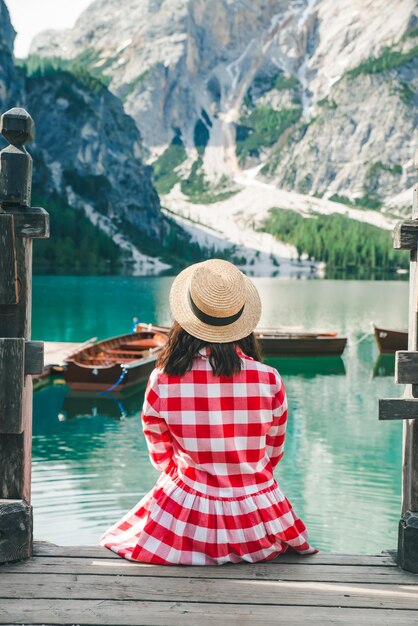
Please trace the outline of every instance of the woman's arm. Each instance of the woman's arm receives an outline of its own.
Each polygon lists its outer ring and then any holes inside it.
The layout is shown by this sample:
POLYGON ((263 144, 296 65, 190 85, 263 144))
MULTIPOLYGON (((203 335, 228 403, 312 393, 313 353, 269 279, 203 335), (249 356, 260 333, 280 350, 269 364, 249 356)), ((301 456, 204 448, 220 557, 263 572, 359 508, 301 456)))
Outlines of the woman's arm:
POLYGON ((284 446, 287 418, 288 416, 286 391, 282 380, 279 374, 277 372, 277 378, 278 386, 273 399, 273 421, 266 437, 266 451, 271 463, 273 469, 275 468, 283 456, 284 452, 284 446))
POLYGON ((146 389, 141 418, 150 458, 152 464, 157 470, 164 471, 172 464, 173 456, 173 449, 171 436, 166 423, 159 415, 159 403, 158 374, 155 368, 150 376, 146 389))

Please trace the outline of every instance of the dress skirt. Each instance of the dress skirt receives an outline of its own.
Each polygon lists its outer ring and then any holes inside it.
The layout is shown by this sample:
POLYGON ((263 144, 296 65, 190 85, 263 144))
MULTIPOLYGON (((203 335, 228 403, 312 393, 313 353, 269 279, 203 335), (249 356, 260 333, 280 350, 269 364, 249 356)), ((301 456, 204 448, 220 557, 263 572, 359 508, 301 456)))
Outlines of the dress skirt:
POLYGON ((302 554, 311 554, 318 551, 309 545, 305 525, 294 512, 291 505, 277 484, 254 494, 233 498, 221 498, 204 495, 184 484, 174 470, 170 474, 162 473, 153 489, 145 495, 141 501, 101 537, 99 544, 130 560, 159 564, 212 565, 245 561, 254 563, 273 559, 290 548, 302 554))

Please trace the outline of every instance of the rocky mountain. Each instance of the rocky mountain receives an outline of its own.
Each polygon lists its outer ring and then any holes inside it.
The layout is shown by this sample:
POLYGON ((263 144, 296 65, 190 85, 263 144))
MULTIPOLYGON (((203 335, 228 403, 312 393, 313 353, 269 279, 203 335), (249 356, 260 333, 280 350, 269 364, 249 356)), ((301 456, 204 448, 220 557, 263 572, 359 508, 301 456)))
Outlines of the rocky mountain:
POLYGON ((183 192, 190 197, 211 189, 213 195, 231 189, 225 179, 233 179, 243 169, 260 165, 259 177, 287 190, 346 199, 357 204, 376 207, 412 184, 411 156, 417 139, 417 106, 418 20, 415 0, 355 0, 349 3, 343 0, 173 0, 95 0, 79 18, 73 29, 63 32, 46 31, 35 38, 31 48, 32 54, 76 59, 97 75, 103 75, 140 130, 151 161, 169 151, 164 162, 156 161, 162 192, 181 179, 183 192), (165 160, 177 167, 177 177, 167 170, 165 160))
POLYGON ((5 3, 0 0, 0 108, 2 112, 13 106, 24 106, 36 121, 36 141, 27 147, 35 160, 33 190, 34 199, 50 210, 53 236, 49 242, 38 242, 36 249, 44 253, 43 261, 55 264, 66 263, 67 272, 78 263, 83 268, 92 270, 96 261, 107 261, 113 264, 123 261, 136 273, 157 273, 170 266, 158 259, 157 254, 160 244, 172 228, 160 209, 159 199, 151 181, 151 169, 143 163, 143 148, 139 131, 131 117, 124 111, 121 101, 99 80, 81 69, 62 63, 30 62, 17 65, 13 57, 13 44, 15 35, 5 3))
MULTIPOLYGON (((163 248, 188 261, 210 254, 225 255, 254 273, 318 271, 318 262, 335 263, 356 268, 361 263, 395 269, 398 262, 392 255, 389 232, 397 216, 410 210, 410 189, 414 181, 412 154, 417 141, 418 19, 415 0, 215 0, 94 0, 69 31, 45 31, 34 38, 26 64, 26 85, 37 108, 45 101, 62 106, 62 119, 71 114, 71 101, 55 87, 40 82, 52 80, 51 69, 57 74, 68 72, 85 83, 74 91, 89 89, 83 101, 95 114, 86 113, 63 134, 75 142, 68 151, 72 159, 62 164, 51 135, 45 160, 53 182, 96 223, 114 237, 132 235, 130 226, 144 228, 147 239, 135 237, 136 244, 153 251, 152 237, 164 237, 163 248), (130 167, 124 163, 125 148, 146 177, 141 158, 153 167, 153 180, 162 200, 162 214, 141 202, 139 210, 123 207, 123 177, 127 175, 130 199, 134 197, 130 167), (116 133, 110 141, 102 123, 104 118, 116 133), (117 118, 124 130, 117 133, 111 121, 117 118), (87 84, 102 85, 94 94, 87 84), (104 108, 113 110, 116 116, 104 114, 104 108), (113 140, 118 154, 115 161, 113 140)), ((49 125, 39 110, 47 136, 49 125)))

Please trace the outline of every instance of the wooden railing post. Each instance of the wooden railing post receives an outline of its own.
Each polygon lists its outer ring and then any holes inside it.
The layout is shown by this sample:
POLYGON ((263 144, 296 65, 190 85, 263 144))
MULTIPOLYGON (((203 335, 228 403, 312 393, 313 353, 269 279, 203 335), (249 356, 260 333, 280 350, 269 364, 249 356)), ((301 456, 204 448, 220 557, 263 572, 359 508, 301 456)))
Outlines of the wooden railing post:
MULTIPOLYGON (((414 189, 413 200, 412 219, 401 222, 396 225, 393 236, 394 248, 410 250, 409 305, 408 351, 396 351, 395 370, 395 382, 406 385, 404 398, 379 400, 379 419, 388 420, 399 419, 403 420, 403 463, 402 486, 402 514, 399 525, 398 542, 398 564, 404 569, 418 574, 418 386, 418 184, 414 189)), ((418 150, 415 156, 415 165, 418 169, 418 150)))
POLYGON ((0 132, 10 144, 0 152, 0 563, 28 558, 32 553, 31 460, 32 434, 32 383, 31 374, 41 373, 43 368, 43 345, 31 340, 32 237, 49 237, 49 214, 42 208, 31 208, 32 159, 24 145, 34 139, 34 121, 24 109, 14 108, 1 115, 0 132))

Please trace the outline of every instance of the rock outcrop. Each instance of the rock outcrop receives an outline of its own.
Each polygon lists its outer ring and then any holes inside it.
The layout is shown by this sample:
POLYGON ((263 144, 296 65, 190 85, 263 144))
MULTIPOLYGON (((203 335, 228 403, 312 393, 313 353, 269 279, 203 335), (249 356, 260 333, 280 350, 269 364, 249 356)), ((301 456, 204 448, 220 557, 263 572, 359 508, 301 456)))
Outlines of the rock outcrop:
POLYGON ((63 197, 67 196, 71 204, 82 207, 85 203, 101 216, 107 217, 110 221, 124 219, 158 242, 161 236, 161 218, 158 195, 152 185, 149 167, 144 166, 140 158, 141 151, 140 136, 133 120, 124 112, 119 100, 98 81, 82 76, 78 77, 67 70, 49 69, 26 76, 26 92, 27 106, 36 120, 37 130, 36 147, 42 152, 43 160, 51 172, 55 188, 63 197))

